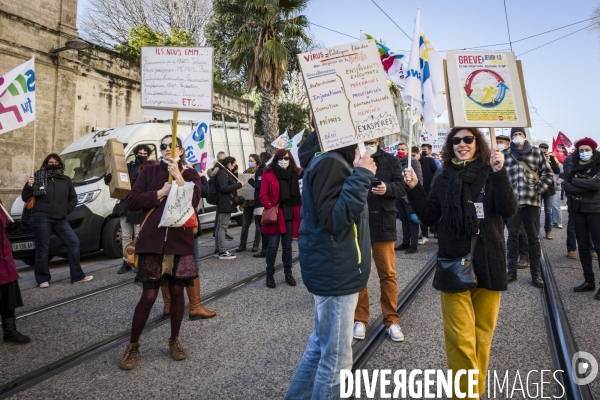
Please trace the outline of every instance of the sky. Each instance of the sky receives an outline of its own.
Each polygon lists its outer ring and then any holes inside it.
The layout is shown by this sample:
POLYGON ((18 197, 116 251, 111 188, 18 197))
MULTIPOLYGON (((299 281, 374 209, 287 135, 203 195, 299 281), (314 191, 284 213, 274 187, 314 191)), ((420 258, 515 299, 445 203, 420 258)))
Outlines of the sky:
MULTIPOLYGON (((586 29, 526 54, 520 54, 590 25, 595 21, 588 21, 513 44, 513 51, 523 65, 525 86, 528 93, 532 127, 530 131, 534 139, 551 141, 562 130, 572 141, 588 135, 600 143, 600 127, 598 121, 600 110, 600 34, 586 29)), ((374 0, 392 20, 387 17, 372 0, 312 0, 304 13, 312 23, 358 38, 361 30, 385 41, 392 50, 410 50, 417 6, 421 8, 421 28, 437 50, 462 49, 509 42, 503 0, 458 0, 454 1, 428 0, 409 2, 402 0, 374 0), (408 35, 407 37, 395 24, 399 25, 408 35)), ((555 0, 505 0, 512 42, 520 39, 590 18, 595 7, 600 6, 600 0, 579 0, 567 3, 555 0)), ((319 41, 326 46, 334 46, 352 42, 356 39, 312 25, 311 30, 319 41)), ((486 50, 510 50, 509 44, 486 48, 486 50)), ((87 0, 79 0, 78 15, 85 11, 87 0)))

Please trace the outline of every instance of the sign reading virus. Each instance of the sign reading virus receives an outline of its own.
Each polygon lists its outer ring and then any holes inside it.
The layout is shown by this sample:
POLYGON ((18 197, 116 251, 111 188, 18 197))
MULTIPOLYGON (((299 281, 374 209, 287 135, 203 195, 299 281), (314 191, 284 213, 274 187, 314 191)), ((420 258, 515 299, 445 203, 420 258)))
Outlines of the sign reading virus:
POLYGON ((529 117, 520 67, 514 59, 514 54, 510 52, 447 52, 447 72, 448 90, 450 94, 451 126, 484 127, 530 127, 529 117))

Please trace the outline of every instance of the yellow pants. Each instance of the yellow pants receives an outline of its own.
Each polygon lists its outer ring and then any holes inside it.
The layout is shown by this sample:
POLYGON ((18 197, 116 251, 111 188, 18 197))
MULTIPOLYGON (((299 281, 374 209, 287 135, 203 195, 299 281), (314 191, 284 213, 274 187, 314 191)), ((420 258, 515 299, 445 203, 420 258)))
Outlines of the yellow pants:
MULTIPOLYGON (((497 323, 501 295, 500 291, 491 291, 480 287, 472 290, 459 293, 449 293, 441 292, 441 303, 448 368, 453 371, 453 382, 456 371, 463 369, 479 369, 479 374, 475 376, 477 384, 472 391, 480 395, 485 392, 488 366, 493 335, 497 323)), ((460 390, 468 396, 468 375, 466 374, 460 377, 460 390)))

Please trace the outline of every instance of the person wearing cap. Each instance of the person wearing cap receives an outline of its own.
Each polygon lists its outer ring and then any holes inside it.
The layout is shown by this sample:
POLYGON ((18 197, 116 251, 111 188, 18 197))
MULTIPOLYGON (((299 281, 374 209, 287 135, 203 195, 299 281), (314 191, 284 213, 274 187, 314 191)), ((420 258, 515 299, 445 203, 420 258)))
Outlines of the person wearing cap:
MULTIPOLYGON (((569 216, 574 225, 585 282, 573 288, 575 292, 592 291, 596 290, 590 242, 593 241, 595 249, 600 248, 600 153, 596 150, 598 146, 593 139, 585 137, 575 143, 576 152, 572 155, 572 166, 565 178, 565 192, 571 196, 569 204, 569 216)), ((600 300, 600 290, 595 295, 596 300, 600 300)))
POLYGON ((532 283, 535 287, 544 288, 544 282, 541 276, 541 249, 539 233, 541 197, 553 183, 552 171, 545 157, 539 148, 533 147, 526 138, 525 128, 511 128, 511 143, 509 148, 503 151, 505 158, 505 166, 519 207, 517 213, 511 222, 507 244, 508 256, 508 266, 507 279, 509 283, 517 280, 517 267, 519 251, 518 238, 521 225, 523 225, 528 236, 530 270, 532 278, 532 283))
POLYGON ((496 142, 497 146, 501 151, 507 149, 510 145, 511 140, 509 136, 503 135, 497 135, 496 138, 496 142))
MULTIPOLYGON (((553 183, 548 188, 546 192, 542 196, 542 200, 544 207, 545 219, 544 228, 546 240, 547 239, 552 241, 553 237, 551 234, 552 226, 552 213, 554 198, 556 192, 553 178, 553 183)), ((554 175, 555 174, 560 174, 560 168, 556 159, 552 153, 549 153, 549 147, 547 143, 541 143, 538 147, 545 157, 554 175)))

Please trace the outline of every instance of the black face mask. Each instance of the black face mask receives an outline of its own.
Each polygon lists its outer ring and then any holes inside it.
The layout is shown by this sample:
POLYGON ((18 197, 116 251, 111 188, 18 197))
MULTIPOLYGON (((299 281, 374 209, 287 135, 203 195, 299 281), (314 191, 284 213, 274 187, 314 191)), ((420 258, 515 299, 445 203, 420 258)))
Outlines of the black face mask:
POLYGON ((136 158, 137 162, 141 164, 148 160, 148 156, 141 156, 140 155, 136 156, 136 158))
POLYGON ((46 168, 46 170, 57 170, 61 168, 61 166, 59 165, 47 165, 46 168))
POLYGON ((422 151, 421 154, 422 155, 420 156, 427 157, 427 152, 426 151, 422 151))

